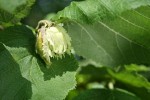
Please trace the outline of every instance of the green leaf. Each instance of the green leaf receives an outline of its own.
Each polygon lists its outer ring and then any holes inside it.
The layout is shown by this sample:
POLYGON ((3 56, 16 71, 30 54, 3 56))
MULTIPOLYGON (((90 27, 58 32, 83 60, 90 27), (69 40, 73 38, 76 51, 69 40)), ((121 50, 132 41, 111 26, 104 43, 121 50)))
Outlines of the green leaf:
POLYGON ((55 20, 61 20, 62 18, 66 19, 74 20, 81 23, 81 22, 86 23, 90 23, 106 19, 108 20, 112 19, 124 11, 132 9, 134 9, 141 6, 150 5, 150 1, 148 0, 112 0, 85 0, 87 1, 77 2, 73 2, 67 7, 63 10, 59 12, 58 13, 55 17, 52 18, 55 20))
POLYGON ((145 48, 144 47, 133 42, 124 37, 123 37, 118 33, 115 32, 117 31, 113 31, 108 28, 104 26, 100 23, 98 23, 91 26, 92 25, 73 24, 69 25, 68 28, 69 34, 72 38, 72 44, 77 54, 82 56, 88 59, 91 59, 96 62, 99 63, 104 66, 116 66, 121 65, 134 63, 139 64, 150 64, 149 59, 150 61, 150 50, 145 48))
MULTIPOLYGON (((32 94, 31 83, 32 82, 30 82, 26 79, 22 77, 20 71, 19 66, 14 60, 7 50, 5 50, 0 52, 0 99, 3 100, 26 100, 30 98, 32 94)), ((0 47, 2 48, 3 47, 0 43, 0 47)))
POLYGON ((0 0, 0 24, 5 25, 3 26, 8 26, 14 24, 15 24, 20 21, 20 19, 25 17, 28 13, 31 7, 35 1, 36 0, 20 0, 22 1, 18 0, 0 0))
POLYGON ((109 69, 108 70, 108 71, 111 76, 117 80, 127 84, 130 85, 137 87, 143 87, 147 89, 150 89, 150 84, 146 78, 145 78, 141 75, 137 73, 132 73, 127 71, 115 72, 109 69))
MULTIPOLYGON (((68 32, 69 34, 72 38, 72 44, 77 54, 84 57, 84 58, 92 60, 102 65, 103 66, 117 66, 121 65, 134 63, 139 64, 144 64, 148 65, 150 64, 149 59, 150 61, 150 51, 149 47, 150 41, 149 28, 146 26, 149 25, 150 27, 150 20, 149 20, 143 15, 138 15, 133 13, 134 16, 130 15, 135 18, 142 17, 144 16, 146 18, 140 18, 134 22, 137 22, 135 23, 131 22, 122 19, 124 16, 124 12, 120 19, 120 17, 118 17, 111 21, 107 20, 100 21, 94 24, 90 25, 73 22, 67 25, 68 32), (136 23, 140 21, 141 25, 136 23), (145 26, 143 25, 146 24, 145 26)), ((126 14, 130 13, 130 11, 126 12, 125 11, 126 14)), ((135 10, 142 9, 144 8, 137 8, 139 9, 135 9, 135 10)), ((144 7, 146 12, 147 8, 144 7)))
MULTIPOLYGON (((145 77, 138 73, 136 72, 140 70, 138 69, 132 70, 126 69, 126 67, 125 65, 125 69, 120 71, 114 71, 110 69, 107 69, 108 72, 112 77, 113 78, 117 81, 123 84, 124 84, 125 88, 133 92, 139 96, 141 98, 143 99, 141 100, 145 100, 150 98, 150 83, 145 77)), ((141 67, 137 65, 132 66, 134 65, 129 65, 127 66, 131 68, 130 69, 136 68, 135 67, 135 66, 137 67, 141 67)))
POLYGON ((7 100, 12 100, 13 97, 16 100, 20 100, 28 98, 28 99, 35 100, 41 100, 39 99, 46 100, 61 100, 65 98, 69 91, 75 88, 76 84, 75 78, 76 72, 76 70, 78 66, 73 56, 71 55, 66 55, 64 58, 60 59, 52 59, 52 64, 50 69, 47 69, 44 62, 43 61, 35 52, 34 43, 35 45, 35 38, 31 30, 24 26, 16 26, 5 29, 5 30, 0 32, 1 37, 0 38, 0 42, 4 44, 5 45, 0 47, 0 64, 1 62, 0 71, 0 80, 3 82, 0 82, 0 92, 2 92, 0 96, 0 99, 7 100), (22 81, 25 81, 23 85, 22 81), (18 78, 13 78, 15 77, 20 77, 18 78), (24 90, 25 92, 27 94, 24 94, 24 90))
POLYGON ((140 65, 138 66, 134 64, 130 64, 132 65, 126 65, 125 68, 127 71, 131 71, 134 72, 132 71, 139 72, 150 72, 150 68, 143 65, 140 65))
MULTIPOLYGON (((77 78, 78 83, 83 84, 81 85, 85 84, 85 85, 92 82, 97 82, 97 81, 101 83, 102 82, 113 82, 114 84, 114 88, 118 87, 129 91, 135 94, 143 100, 146 100, 150 98, 150 90, 149 92, 150 86, 150 82, 143 76, 139 73, 136 72, 142 71, 144 70, 139 68, 145 66, 136 65, 130 64, 132 65, 127 65, 124 67, 108 68, 110 67, 95 67, 90 65, 85 67, 82 67, 82 69, 79 73, 78 77, 77 78), (128 66, 128 70, 127 68, 128 66), (133 69, 135 70, 132 70, 133 69)), ((146 71, 145 68, 144 71, 146 71)), ((150 73, 148 72, 147 72, 148 74, 150 73)), ((105 85, 107 84, 102 84, 105 85)))
POLYGON ((113 90, 103 89, 91 89, 93 90, 88 90, 84 91, 78 95, 78 96, 73 99, 74 100, 141 100, 133 94, 128 92, 124 90, 117 89, 113 90))
POLYGON ((148 6, 142 6, 136 9, 128 10, 122 13, 122 15, 118 16, 118 17, 111 21, 105 20, 106 21, 102 21, 103 25, 104 25, 108 28, 112 30, 113 30, 118 33, 118 35, 122 36, 124 38, 128 39, 128 41, 141 45, 149 49, 150 49, 149 41, 150 37, 149 34, 150 30, 149 26, 150 28, 150 7, 148 6))
POLYGON ((54 20, 59 20, 68 19, 76 22, 72 22, 68 24, 68 32, 72 38, 72 43, 76 53, 86 58, 94 61, 102 65, 103 66, 117 66, 121 65, 134 63, 139 64, 150 64, 149 59, 150 61, 150 49, 149 51, 150 43, 150 34, 149 36, 150 28, 149 30, 150 24, 150 7, 147 5, 150 5, 150 1, 148 0, 93 0, 85 0, 87 1, 77 2, 72 2, 71 5, 67 7, 63 10, 58 13, 54 18, 54 20), (92 24, 86 24, 88 23, 94 23, 92 24))
POLYGON ((111 68, 107 67, 95 67, 90 65, 85 67, 82 67, 82 69, 79 73, 80 76, 80 74, 83 75, 88 75, 92 76, 92 79, 96 78, 98 80, 100 80, 100 78, 103 79, 107 79, 107 78, 111 80, 111 78, 116 79, 114 80, 124 83, 122 84, 126 84, 136 87, 144 88, 148 90, 150 89, 150 83, 145 77, 138 73, 137 72, 141 71, 149 71, 149 69, 147 70, 145 69, 143 70, 143 66, 144 68, 146 67, 144 66, 143 65, 141 70, 140 68, 141 66, 133 64, 129 65, 127 65, 124 67, 111 68), (98 78, 99 76, 99 79, 98 78))

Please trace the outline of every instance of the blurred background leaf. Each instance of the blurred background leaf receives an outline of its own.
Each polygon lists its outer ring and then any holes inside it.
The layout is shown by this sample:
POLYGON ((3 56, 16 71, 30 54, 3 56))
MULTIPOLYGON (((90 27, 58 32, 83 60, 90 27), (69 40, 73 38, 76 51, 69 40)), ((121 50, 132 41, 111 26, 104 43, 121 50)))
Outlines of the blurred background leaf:
POLYGON ((28 15, 26 14, 28 14, 30 10, 32 5, 34 4, 35 0, 0 0, 0 25, 4 26, 5 27, 15 24, 19 23, 20 20, 26 16, 28 15))
POLYGON ((103 89, 90 89, 92 90, 87 90, 83 92, 73 99, 74 100, 141 100, 133 94, 128 92, 124 90, 117 89, 113 90, 103 89))
MULTIPOLYGON (((141 66, 133 64, 129 65, 123 66, 111 68, 107 67, 96 67, 92 65, 82 66, 77 75, 77 86, 76 90, 71 91, 67 97, 67 99, 65 100, 71 100, 84 91, 91 89, 108 89, 109 92, 109 89, 113 89, 111 90, 118 88, 126 90, 131 92, 135 94, 141 100, 146 100, 150 98, 150 83, 146 78, 150 79, 150 77, 146 77, 142 75, 144 74, 140 72, 144 72, 148 74, 150 73, 149 68, 145 66, 141 65, 141 66), (135 68, 136 69, 132 70, 131 69, 135 68), (130 67, 130 71, 128 68, 130 67), (142 67, 142 70, 138 70, 141 69, 142 67), (143 69, 144 67, 144 71, 143 69)), ((97 100, 96 98, 92 100, 97 100)), ((111 98, 110 100, 112 100, 111 98)))

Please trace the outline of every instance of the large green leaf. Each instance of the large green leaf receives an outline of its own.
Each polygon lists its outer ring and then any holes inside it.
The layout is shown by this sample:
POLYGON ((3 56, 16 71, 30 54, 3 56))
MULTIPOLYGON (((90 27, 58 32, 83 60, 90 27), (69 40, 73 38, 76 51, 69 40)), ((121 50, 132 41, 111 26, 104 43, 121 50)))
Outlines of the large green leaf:
MULTIPOLYGON (((31 81, 30 83, 27 79, 23 78, 20 72, 19 66, 12 58, 12 57, 6 49, 5 51, 1 51, 0 54, 0 99, 3 100, 26 100, 30 98, 31 98, 32 92, 31 85, 31 81)), ((0 45, 1 47, 2 49, 2 45, 0 45)))
POLYGON ((18 22, 19 22, 19 20, 27 15, 29 11, 31 6, 32 6, 35 1, 36 0, 0 0, 0 24, 5 25, 3 26, 8 26, 12 24, 14 24, 18 22))
POLYGON ((61 18, 73 20, 80 22, 89 23, 95 22, 101 20, 107 19, 111 20, 112 19, 121 13, 127 10, 134 9, 141 6, 150 5, 150 1, 148 0, 112 0, 85 0, 87 1, 77 2, 73 2, 67 7, 63 10, 59 12, 58 13, 53 19, 56 20, 63 19, 61 18))
POLYGON ((33 100, 61 100, 65 98, 69 91, 69 90, 73 89, 76 85, 75 77, 77 66, 78 66, 73 56, 71 55, 66 55, 64 58, 60 59, 52 59, 52 64, 50 69, 47 69, 44 63, 37 54, 35 54, 34 44, 35 42, 35 38, 31 30, 24 26, 16 26, 5 29, 5 30, 0 32, 1 37, 0 38, 0 42, 4 44, 5 45, 0 47, 0 64, 1 62, 0 69, 0 81, 1 79, 0 86, 0 99, 5 100, 20 100, 28 98, 28 99, 31 98, 33 100))
POLYGON ((102 24, 104 23, 99 22, 99 23, 92 25, 85 25, 77 23, 68 25, 68 29, 69 33, 72 38, 72 44, 77 54, 82 56, 88 59, 90 59, 97 62, 104 66, 116 66, 126 64, 136 63, 139 64, 150 64, 150 50, 146 48, 141 45, 134 43, 134 41, 130 40, 126 37, 122 36, 120 32, 119 34, 116 29, 116 31, 104 25, 102 24))
POLYGON ((74 20, 74 22, 69 23, 67 28, 68 28, 69 33, 72 38, 72 43, 76 53, 88 59, 90 59, 104 66, 117 66, 119 65, 135 63, 140 64, 150 64, 150 49, 149 51, 150 43, 150 34, 149 36, 150 28, 149 30, 150 24, 150 7, 147 5, 150 5, 150 1, 148 0, 94 0, 85 0, 87 1, 78 2, 74 2, 69 6, 62 11, 61 11, 56 15, 55 19, 57 19, 66 18, 70 20, 74 20), (87 23, 91 23, 96 22, 92 24, 85 24, 87 23))
POLYGON ((117 89, 113 90, 105 89, 94 89, 90 90, 87 90, 83 92, 73 99, 74 100, 141 100, 133 94, 123 90, 117 89))

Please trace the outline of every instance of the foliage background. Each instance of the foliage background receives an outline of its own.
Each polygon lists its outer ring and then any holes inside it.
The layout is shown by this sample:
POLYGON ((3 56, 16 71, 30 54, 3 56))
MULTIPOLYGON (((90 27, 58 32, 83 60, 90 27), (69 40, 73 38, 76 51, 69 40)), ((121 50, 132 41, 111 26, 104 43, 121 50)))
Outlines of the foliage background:
POLYGON ((149 69, 150 61, 150 53, 149 46, 150 35, 149 37, 150 29, 150 0, 114 0, 113 2, 110 0, 73 0, 78 2, 72 2, 72 0, 23 0, 18 3, 18 0, 0 0, 0 25, 5 28, 0 30, 0 100, 25 100, 29 99, 34 100, 60 100, 64 99, 69 100, 99 100, 101 97, 101 100, 150 100, 150 67, 149 69), (46 69, 44 62, 35 52, 35 41, 34 30, 39 20, 46 19, 51 19, 60 21, 65 23, 65 27, 72 39, 72 43, 76 54, 70 56, 66 55, 63 59, 52 59, 53 63, 51 69, 46 69), (61 17, 69 18, 62 20, 61 17), (12 6, 7 5, 8 1, 12 6), (76 15, 73 14, 77 11, 76 15), (66 6, 70 7, 65 8, 66 6), (58 11, 62 12, 57 13, 58 11), (86 2, 79 2, 84 1, 86 2))

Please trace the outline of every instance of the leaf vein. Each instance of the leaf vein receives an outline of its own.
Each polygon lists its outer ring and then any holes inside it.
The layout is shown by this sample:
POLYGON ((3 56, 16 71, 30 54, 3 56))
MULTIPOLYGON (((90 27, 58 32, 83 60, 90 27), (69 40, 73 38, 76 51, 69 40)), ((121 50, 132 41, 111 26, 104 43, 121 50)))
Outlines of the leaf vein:
POLYGON ((148 30, 141 26, 137 25, 132 22, 131 22, 128 20, 120 16, 119 16, 121 19, 130 24, 138 28, 142 29, 146 31, 148 31, 148 30))
POLYGON ((92 42, 93 40, 93 43, 97 45, 97 49, 98 47, 99 49, 104 51, 104 53, 108 55, 111 59, 112 60, 113 60, 111 56, 102 46, 97 43, 97 41, 95 41, 88 31, 84 28, 81 24, 77 23, 85 32, 86 34, 87 32, 87 34, 90 38, 92 42))

